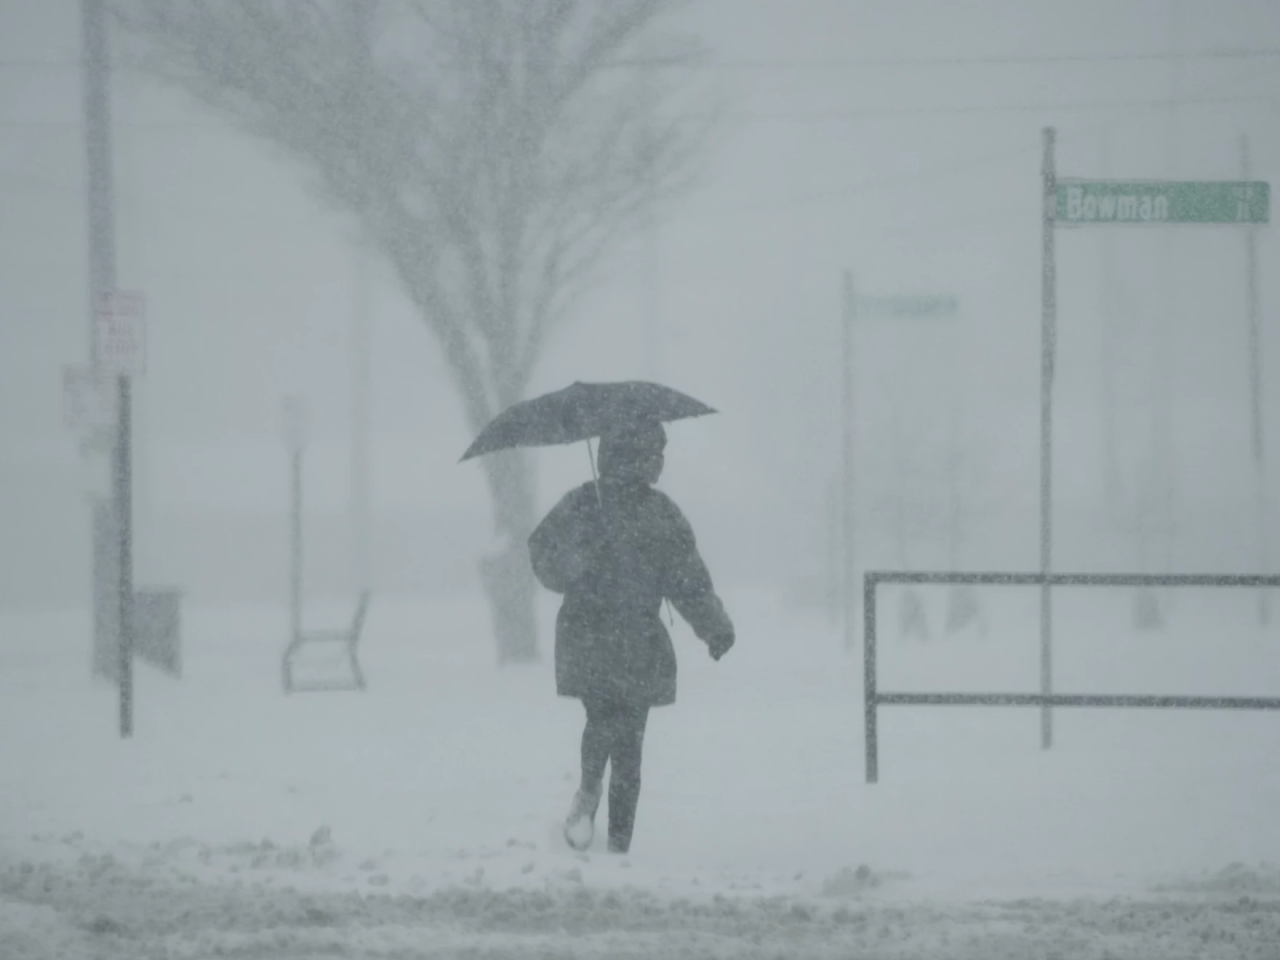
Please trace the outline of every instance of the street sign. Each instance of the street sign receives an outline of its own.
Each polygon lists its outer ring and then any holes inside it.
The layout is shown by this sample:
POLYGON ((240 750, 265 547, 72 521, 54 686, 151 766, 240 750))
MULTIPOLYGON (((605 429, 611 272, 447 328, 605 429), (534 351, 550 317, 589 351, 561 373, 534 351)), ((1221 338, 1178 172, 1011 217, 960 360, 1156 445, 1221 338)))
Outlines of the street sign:
POLYGON ((112 382, 99 376, 89 366, 69 365, 63 368, 63 416, 65 425, 72 430, 90 432, 114 426, 116 413, 116 392, 112 382))
POLYGON ((95 311, 95 363, 98 373, 104 377, 138 377, 145 373, 146 355, 145 303, 142 294, 136 291, 105 291, 99 298, 95 311))
MULTIPOLYGON (((135 658, 150 664, 167 675, 177 678, 182 676, 181 593, 173 588, 137 588, 133 596, 133 637, 132 650, 135 658)), ((97 611, 98 620, 110 627, 95 634, 91 665, 94 676, 118 683, 120 670, 119 635, 110 608, 97 611)), ((111 606, 116 598, 108 592, 98 598, 101 603, 111 606)))
POLYGON ((1269 186, 1268 182, 1248 181, 1223 182, 1097 181, 1059 179, 1056 183, 1055 219, 1058 225, 1133 224, 1265 224, 1269 222, 1269 186))
POLYGON ((955 315, 958 311, 958 301, 954 296, 940 295, 898 295, 885 297, 869 296, 859 297, 857 301, 858 311, 869 316, 875 316, 901 318, 919 318, 949 316, 955 315))

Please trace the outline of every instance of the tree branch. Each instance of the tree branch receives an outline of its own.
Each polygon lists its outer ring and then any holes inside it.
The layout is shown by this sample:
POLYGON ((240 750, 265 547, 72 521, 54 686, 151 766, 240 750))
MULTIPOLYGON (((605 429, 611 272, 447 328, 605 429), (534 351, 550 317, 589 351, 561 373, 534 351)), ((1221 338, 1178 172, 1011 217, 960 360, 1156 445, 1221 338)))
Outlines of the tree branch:
MULTIPOLYGON (((638 215, 682 178, 706 142, 699 130, 649 111, 644 57, 665 56, 653 39, 655 24, 680 0, 405 0, 392 4, 363 0, 111 0, 123 26, 147 42, 151 68, 308 167, 336 206, 351 213, 389 259, 445 353, 474 428, 523 391, 552 326, 618 238, 635 227, 638 215)), ((698 52, 667 47, 664 63, 692 63, 698 52)))

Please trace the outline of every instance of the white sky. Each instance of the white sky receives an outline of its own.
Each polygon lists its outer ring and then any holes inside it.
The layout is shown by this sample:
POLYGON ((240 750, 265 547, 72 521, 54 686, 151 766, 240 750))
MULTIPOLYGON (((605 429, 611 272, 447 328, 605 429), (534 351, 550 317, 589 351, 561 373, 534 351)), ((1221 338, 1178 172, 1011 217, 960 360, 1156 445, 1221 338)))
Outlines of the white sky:
MULTIPOLYGON (((787 0, 705 0, 693 14, 719 65, 699 79, 729 104, 730 123, 701 190, 664 214, 658 237, 656 370, 646 349, 644 260, 635 247, 619 254, 576 319, 553 339, 535 384, 548 390, 571 380, 653 375, 721 408, 722 417, 676 428, 668 479, 711 523, 721 496, 785 539, 811 537, 824 487, 838 463, 840 273, 851 268, 866 293, 950 293, 961 300, 962 316, 910 334, 868 325, 859 358, 863 409, 866 469, 882 490, 895 488, 886 432, 894 396, 912 442, 940 431, 944 413, 960 404, 967 433, 983 427, 987 473, 1028 478, 1035 462, 1035 428, 1012 437, 1013 423, 1033 423, 1038 396, 1040 128, 1057 125, 1061 175, 1233 179, 1239 175, 1238 135, 1252 138, 1255 179, 1279 180, 1280 12, 1269 2, 1092 0, 1074 3, 787 0), (1159 105, 1178 85, 1188 101, 1174 117, 1159 105), (1180 47, 1189 54, 1177 70, 1162 55, 1180 47), (1242 48, 1269 56, 1221 57, 1242 48)), ((120 286, 145 290, 151 319, 150 371, 139 389, 139 469, 143 510, 269 506, 278 492, 279 398, 295 391, 310 397, 318 439, 315 502, 339 510, 345 505, 353 256, 344 219, 323 206, 301 167, 148 79, 123 73, 115 86, 120 286)), ((1116 345, 1127 415, 1122 440, 1138 459, 1145 448, 1155 332, 1169 330, 1185 497, 1193 495, 1204 442, 1235 466, 1209 497, 1247 470, 1243 237, 1237 230, 1059 234, 1060 414, 1073 427, 1063 441, 1064 488, 1093 492, 1100 480, 1099 363, 1105 343, 1116 345), (1110 244, 1130 334, 1106 340, 1100 280, 1105 242, 1110 244)), ((73 444, 61 425, 60 368, 87 355, 85 255, 77 4, 68 0, 0 0, 0 430, 10 491, 29 490, 35 457, 70 458, 73 444)), ((393 283, 380 273, 375 294, 375 413, 378 505, 466 516, 488 534, 480 474, 453 464, 470 437, 433 340, 393 283)), ((550 451, 543 459, 545 500, 585 473, 581 451, 550 451)), ((1263 316, 1274 318, 1276 245, 1269 228, 1258 235, 1263 316)), ((1280 338, 1268 335, 1264 370, 1280 370, 1280 338)), ((10 497, 8 531, 25 533, 10 497)))

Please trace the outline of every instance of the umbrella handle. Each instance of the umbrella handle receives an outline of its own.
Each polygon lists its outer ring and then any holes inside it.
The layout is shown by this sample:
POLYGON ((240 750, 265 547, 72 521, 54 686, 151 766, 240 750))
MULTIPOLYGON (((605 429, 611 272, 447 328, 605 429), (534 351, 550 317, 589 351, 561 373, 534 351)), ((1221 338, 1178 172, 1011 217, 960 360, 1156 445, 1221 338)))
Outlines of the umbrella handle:
POLYGON ((603 504, 601 492, 594 454, 591 443, 591 438, 587 437, 586 442, 596 494, 599 508, 603 511, 603 504))

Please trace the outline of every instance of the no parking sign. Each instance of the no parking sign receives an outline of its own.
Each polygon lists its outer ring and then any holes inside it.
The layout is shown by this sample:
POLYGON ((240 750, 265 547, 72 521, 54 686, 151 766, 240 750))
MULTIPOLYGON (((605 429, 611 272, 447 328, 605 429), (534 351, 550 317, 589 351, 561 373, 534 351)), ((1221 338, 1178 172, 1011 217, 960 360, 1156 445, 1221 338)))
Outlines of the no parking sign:
POLYGON ((99 375, 105 377, 139 377, 145 373, 146 353, 145 301, 139 291, 112 290, 100 294, 95 311, 95 366, 99 375))

